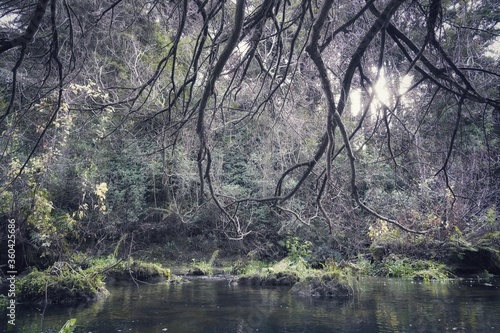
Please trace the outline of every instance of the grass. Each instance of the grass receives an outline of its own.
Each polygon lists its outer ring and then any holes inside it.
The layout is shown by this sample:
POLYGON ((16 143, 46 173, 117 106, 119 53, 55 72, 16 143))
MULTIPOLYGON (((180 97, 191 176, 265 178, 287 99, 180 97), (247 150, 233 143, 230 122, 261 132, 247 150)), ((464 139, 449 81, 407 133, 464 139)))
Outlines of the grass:
POLYGON ((108 293, 104 283, 105 279, 112 278, 122 280, 135 280, 144 281, 154 278, 170 280, 171 276, 169 269, 164 268, 159 264, 130 259, 126 260, 119 260, 112 256, 81 261, 71 260, 67 262, 58 262, 44 271, 34 269, 28 274, 18 280, 17 287, 19 301, 28 301, 38 303, 63 303, 84 302, 96 299, 108 293))
POLYGON ((96 274, 100 274, 106 277, 121 280, 137 280, 144 281, 153 278, 170 279, 171 275, 170 270, 166 268, 163 268, 161 264, 131 259, 125 260, 117 259, 113 256, 107 256, 109 257, 97 258, 90 261, 90 266, 88 269, 96 274))
POLYGON ((237 265, 237 273, 241 274, 241 281, 246 284, 275 285, 280 285, 280 277, 288 276, 285 284, 295 279, 298 285, 291 289, 300 294, 335 296, 350 296, 359 290, 359 277, 364 276, 370 276, 404 278, 410 278, 421 281, 447 280, 453 276, 448 267, 444 264, 428 260, 417 260, 391 255, 385 258, 380 262, 373 263, 366 259, 361 258, 356 262, 337 262, 332 259, 323 263, 321 269, 312 269, 305 260, 287 257, 275 263, 267 264, 256 261, 249 262, 245 265, 237 265))
POLYGON ((391 277, 412 278, 416 280, 430 281, 433 280, 446 280, 453 276, 446 265, 429 260, 413 260, 405 257, 401 257, 394 255, 390 255, 381 262, 373 264, 371 268, 371 275, 378 276, 391 277))
POLYGON ((59 333, 72 333, 76 327, 76 319, 74 318, 70 319, 69 319, 60 330, 59 333))
POLYGON ((103 295, 107 294, 102 275, 92 273, 77 267, 74 267, 67 263, 59 263, 44 271, 39 271, 35 268, 27 275, 19 279, 17 285, 17 293, 19 301, 32 301, 38 303, 61 303, 84 302, 96 299, 103 295))
POLYGON ((269 264, 265 262, 257 260, 244 261, 242 260, 237 260, 237 261, 227 266, 229 267, 228 271, 235 275, 254 275, 259 273, 263 270, 268 268, 269 264))
POLYGON ((308 296, 352 296, 357 287, 356 280, 351 274, 353 272, 350 267, 342 267, 333 261, 329 261, 324 264, 322 269, 314 269, 309 266, 305 260, 296 260, 297 258, 287 257, 273 264, 266 265, 256 262, 250 262, 246 268, 241 270, 245 272, 240 278, 239 282, 243 284, 260 285, 281 285, 292 286, 291 292, 299 295, 308 296))
POLYGON ((192 260, 191 268, 190 270, 193 275, 201 275, 212 276, 214 273, 214 265, 219 253, 219 250, 215 250, 208 261, 196 261, 196 259, 192 260))

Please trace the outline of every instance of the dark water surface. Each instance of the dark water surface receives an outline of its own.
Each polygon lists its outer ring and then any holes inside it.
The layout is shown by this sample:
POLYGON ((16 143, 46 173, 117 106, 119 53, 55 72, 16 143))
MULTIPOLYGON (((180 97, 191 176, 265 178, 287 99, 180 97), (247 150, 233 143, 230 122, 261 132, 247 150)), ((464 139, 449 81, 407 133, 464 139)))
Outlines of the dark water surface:
POLYGON ((0 332, 57 332, 69 318, 77 318, 77 327, 74 332, 208 332, 216 333, 231 332, 282 332, 292 333, 305 332, 309 333, 326 332, 462 332, 466 333, 483 332, 500 332, 500 280, 479 281, 475 279, 446 282, 416 283, 410 280, 396 279, 363 279, 360 284, 362 291, 353 299, 306 298, 288 294, 289 288, 267 288, 240 286, 229 286, 227 282, 200 280, 180 285, 140 285, 139 290, 134 283, 109 285, 110 297, 94 303, 71 307, 67 306, 49 306, 45 308, 18 304, 16 311, 16 327, 6 325, 6 313, 1 311, 0 332))

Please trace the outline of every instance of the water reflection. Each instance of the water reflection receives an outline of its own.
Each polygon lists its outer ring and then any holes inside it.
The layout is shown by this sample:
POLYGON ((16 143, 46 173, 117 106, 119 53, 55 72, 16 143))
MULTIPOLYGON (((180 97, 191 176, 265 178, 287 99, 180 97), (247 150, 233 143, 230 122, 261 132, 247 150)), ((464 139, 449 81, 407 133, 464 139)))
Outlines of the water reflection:
POLYGON ((404 332, 500 332, 500 280, 494 280, 486 284, 478 280, 426 283, 416 283, 407 280, 365 279, 361 281, 361 292, 353 299, 303 298, 290 295, 287 288, 261 288, 241 286, 229 286, 225 281, 194 281, 188 284, 176 285, 148 285, 120 284, 109 287, 111 294, 107 299, 94 303, 71 307, 51 306, 43 308, 24 305, 17 307, 17 318, 15 328, 1 321, 0 332, 57 332, 69 317, 77 318, 77 332, 237 332, 241 333, 254 332, 385 332, 389 333, 404 332))

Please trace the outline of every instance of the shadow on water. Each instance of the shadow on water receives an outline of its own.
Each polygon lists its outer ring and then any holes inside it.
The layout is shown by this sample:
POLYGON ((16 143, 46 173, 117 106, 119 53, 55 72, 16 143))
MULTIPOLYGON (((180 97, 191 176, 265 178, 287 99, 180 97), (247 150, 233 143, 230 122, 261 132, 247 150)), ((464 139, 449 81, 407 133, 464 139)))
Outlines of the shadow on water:
MULTIPOLYGON (((352 299, 310 298, 297 297, 288 293, 289 288, 263 288, 244 286, 229 286, 227 282, 199 280, 187 284, 175 285, 156 284, 152 285, 116 284, 108 287, 111 293, 108 298, 93 303, 70 307, 52 305, 45 308, 38 306, 18 305, 16 309, 16 326, 8 325, 1 319, 0 332, 57 332, 69 318, 77 318, 77 326, 74 332, 219 332, 274 332, 385 332, 389 333, 404 332, 500 332, 500 280, 480 281, 474 279, 446 282, 419 283, 400 279, 376 279, 368 278, 361 281, 361 292, 352 299)), ((2 317, 7 318, 4 311, 2 317)))

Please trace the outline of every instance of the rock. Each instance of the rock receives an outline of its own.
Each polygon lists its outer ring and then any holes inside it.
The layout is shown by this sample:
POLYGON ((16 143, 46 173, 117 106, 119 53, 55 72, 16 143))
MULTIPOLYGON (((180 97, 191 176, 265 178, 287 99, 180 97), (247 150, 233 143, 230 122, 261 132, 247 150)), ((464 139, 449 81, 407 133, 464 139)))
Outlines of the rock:
POLYGON ((206 275, 206 273, 198 267, 195 267, 191 273, 193 275, 198 276, 202 276, 206 275))
POLYGON ((378 262, 382 261, 386 253, 386 251, 384 247, 380 246, 373 246, 371 249, 372 256, 374 261, 377 262, 378 262))
POLYGON ((301 296, 310 296, 317 297, 321 296, 334 297, 349 297, 353 295, 353 291, 351 287, 346 284, 330 280, 317 277, 310 277, 303 281, 295 283, 291 289, 290 293, 301 296))
POLYGON ((267 286, 291 286, 295 284, 299 279, 297 275, 292 272, 280 272, 276 273, 271 273, 267 275, 262 276, 260 275, 256 275, 244 277, 239 277, 238 283, 242 285, 267 286))

